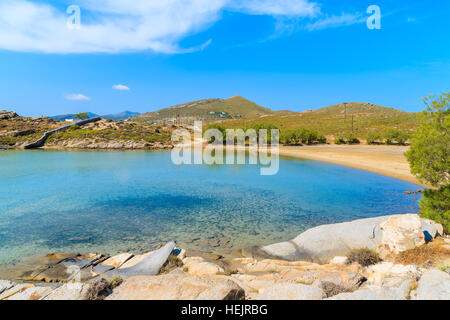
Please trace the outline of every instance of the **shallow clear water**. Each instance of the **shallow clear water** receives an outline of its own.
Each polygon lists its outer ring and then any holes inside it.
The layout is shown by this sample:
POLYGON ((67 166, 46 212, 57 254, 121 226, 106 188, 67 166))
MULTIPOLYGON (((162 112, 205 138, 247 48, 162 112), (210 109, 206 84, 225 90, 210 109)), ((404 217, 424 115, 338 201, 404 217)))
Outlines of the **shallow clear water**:
POLYGON ((174 165, 170 159, 170 152, 69 152, 37 151, 0 151, 0 264, 17 262, 28 256, 53 252, 99 252, 113 254, 129 250, 135 253, 146 251, 168 240, 176 240, 179 247, 226 254, 236 249, 253 245, 267 244, 290 239, 308 228, 319 225, 382 215, 418 212, 417 200, 403 193, 408 190, 417 190, 419 186, 375 174, 326 163, 305 160, 281 159, 279 173, 274 176, 261 176, 258 167, 253 165, 240 166, 174 165))

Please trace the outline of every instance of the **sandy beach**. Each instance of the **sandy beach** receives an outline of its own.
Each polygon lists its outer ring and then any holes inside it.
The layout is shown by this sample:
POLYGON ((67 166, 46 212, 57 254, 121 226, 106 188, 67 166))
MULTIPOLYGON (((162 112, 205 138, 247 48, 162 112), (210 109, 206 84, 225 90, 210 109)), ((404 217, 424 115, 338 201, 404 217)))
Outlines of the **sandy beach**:
POLYGON ((428 187, 426 184, 420 183, 416 177, 410 173, 410 167, 403 153, 409 148, 405 146, 394 146, 378 145, 374 146, 366 145, 316 145, 312 146, 280 146, 280 155, 284 156, 314 160, 323 161, 367 171, 387 176, 423 186, 428 187))

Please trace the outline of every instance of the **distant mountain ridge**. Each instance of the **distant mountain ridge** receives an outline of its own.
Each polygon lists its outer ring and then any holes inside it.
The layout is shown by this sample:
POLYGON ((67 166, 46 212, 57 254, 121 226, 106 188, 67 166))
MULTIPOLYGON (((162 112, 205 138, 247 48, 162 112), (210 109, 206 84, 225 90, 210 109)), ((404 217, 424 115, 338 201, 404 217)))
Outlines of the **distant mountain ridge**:
POLYGON ((141 122, 174 121, 180 120, 186 122, 194 120, 203 120, 208 122, 220 120, 245 118, 262 116, 275 113, 272 110, 262 107, 251 101, 240 96, 234 96, 227 99, 220 99, 216 98, 212 99, 205 99, 177 105, 151 112, 141 114, 132 118, 132 121, 141 122))
MULTIPOLYGON (((137 112, 126 111, 115 114, 103 115, 101 117, 105 119, 110 119, 116 121, 124 121, 140 114, 140 113, 137 112)), ((62 115, 59 115, 48 117, 56 121, 65 121, 70 119, 74 119, 76 114, 66 114, 62 115)), ((91 112, 87 112, 90 118, 101 116, 99 115, 91 112)))

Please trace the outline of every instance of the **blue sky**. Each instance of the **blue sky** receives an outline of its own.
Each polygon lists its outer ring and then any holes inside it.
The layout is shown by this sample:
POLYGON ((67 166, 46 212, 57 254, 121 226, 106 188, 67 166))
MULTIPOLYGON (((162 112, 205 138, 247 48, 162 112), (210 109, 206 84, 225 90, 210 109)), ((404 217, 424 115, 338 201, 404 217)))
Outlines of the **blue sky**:
POLYGON ((298 111, 318 108, 342 102, 363 101, 415 112, 424 109, 419 98, 433 93, 437 94, 450 90, 450 3, 446 0, 429 1, 377 0, 338 1, 334 0, 251 0, 244 2, 232 0, 153 1, 97 0, 62 1, 1 0, 0 8, 0 109, 11 109, 25 116, 49 115, 89 111, 100 114, 114 113, 126 110, 144 112, 203 98, 225 98, 239 94, 259 104, 276 110, 287 109, 298 111), (72 3, 81 7, 81 30, 68 30, 65 24, 67 17, 65 10, 72 3), (371 4, 381 8, 381 30, 369 30, 365 22, 370 15, 366 11, 371 4), (122 90, 113 89, 120 84, 122 90))

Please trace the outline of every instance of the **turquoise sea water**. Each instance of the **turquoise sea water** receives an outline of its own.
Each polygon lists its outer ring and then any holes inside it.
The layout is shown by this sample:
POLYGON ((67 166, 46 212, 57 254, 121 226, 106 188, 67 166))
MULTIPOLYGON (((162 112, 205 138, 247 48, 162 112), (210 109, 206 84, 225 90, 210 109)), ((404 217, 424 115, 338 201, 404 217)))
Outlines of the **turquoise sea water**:
POLYGON ((0 151, 0 264, 17 262, 28 256, 53 252, 99 252, 113 254, 129 250, 136 253, 152 249, 159 244, 174 239, 179 247, 226 254, 236 249, 253 245, 267 244, 290 239, 308 228, 322 224, 390 214, 418 212, 417 200, 403 193, 408 190, 417 190, 419 186, 375 174, 326 163, 305 160, 281 159, 279 174, 272 176, 261 176, 259 168, 253 165, 212 166, 194 165, 175 166, 170 159, 170 152, 97 152, 17 151, 0 151))

